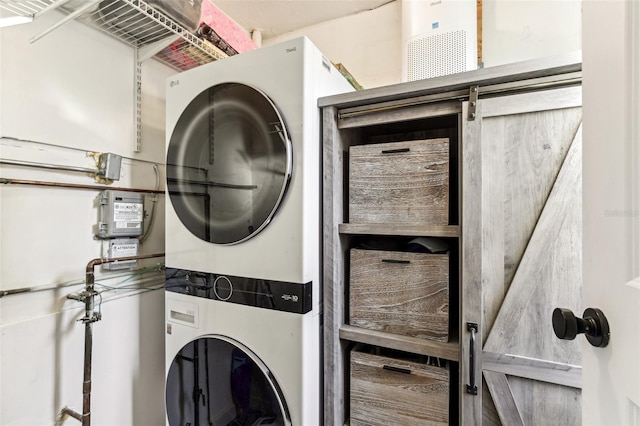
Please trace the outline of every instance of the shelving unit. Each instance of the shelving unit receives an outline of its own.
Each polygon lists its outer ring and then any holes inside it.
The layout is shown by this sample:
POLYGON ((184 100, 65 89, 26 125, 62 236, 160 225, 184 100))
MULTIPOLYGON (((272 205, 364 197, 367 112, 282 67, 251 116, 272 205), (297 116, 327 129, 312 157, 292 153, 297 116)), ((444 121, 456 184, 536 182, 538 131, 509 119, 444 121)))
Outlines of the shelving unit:
POLYGON ((82 2, 63 0, 35 0, 20 2, 0 0, 0 8, 10 15, 36 19, 43 14, 57 8, 68 15, 50 28, 32 38, 32 43, 65 23, 75 19, 89 25, 115 38, 124 43, 140 50, 139 57, 141 61, 153 57, 180 72, 202 64, 225 58, 227 55, 214 45, 198 37, 175 21, 151 6, 143 0, 110 0, 82 2))
POLYGON ((460 236, 460 227, 456 225, 438 226, 440 225, 415 225, 393 224, 368 224, 346 223, 342 223, 338 225, 338 230, 340 234, 349 235, 380 235, 413 236, 451 237, 455 238, 460 236))
POLYGON ((413 337, 402 336, 376 331, 364 329, 348 325, 341 325, 339 332, 339 336, 343 341, 356 342, 376 346, 417 354, 436 357, 451 361, 458 362, 460 357, 459 350, 459 344, 457 339, 450 339, 450 341, 445 343, 432 341, 413 337))
MULTIPOLYGON (((415 114, 415 109, 405 111, 406 115, 399 114, 397 110, 384 108, 391 102, 364 104, 354 108, 337 109, 330 106, 324 108, 323 140, 324 150, 324 256, 325 390, 326 424, 342 424, 350 421, 352 399, 356 397, 358 406, 356 413, 362 413, 362 397, 350 395, 353 350, 361 347, 374 351, 387 351, 411 358, 417 356, 443 366, 447 373, 446 387, 416 393, 414 404, 424 403, 425 392, 435 397, 442 403, 443 397, 451 405, 444 407, 445 413, 438 411, 432 422, 458 424, 457 411, 461 354, 459 338, 459 318, 461 226, 460 149, 462 110, 461 103, 447 101, 426 106, 421 105, 419 114, 415 114), (351 322, 349 301, 351 272, 350 251, 371 239, 406 242, 417 237, 434 237, 449 244, 448 301, 448 330, 446 342, 357 326, 351 322), (386 152, 405 151, 393 148, 420 141, 431 142, 448 140, 448 213, 444 224, 429 221, 370 223, 350 220, 350 148, 354 146, 384 146, 386 152)), ((385 300, 381 305, 382 311, 376 310, 373 317, 379 314, 396 302, 385 300)), ((369 159, 377 168, 384 159, 369 159)), ((428 166, 424 164, 416 170, 418 174, 428 166)), ((415 294, 416 300, 421 300, 426 294, 415 294)), ((403 380, 401 375, 389 380, 403 380)), ((385 209, 383 217, 392 213, 385 209)), ((402 318, 409 312, 402 310, 402 318)), ((425 312, 416 312, 415 318, 425 312)), ((407 175, 407 183, 413 178, 407 175)))

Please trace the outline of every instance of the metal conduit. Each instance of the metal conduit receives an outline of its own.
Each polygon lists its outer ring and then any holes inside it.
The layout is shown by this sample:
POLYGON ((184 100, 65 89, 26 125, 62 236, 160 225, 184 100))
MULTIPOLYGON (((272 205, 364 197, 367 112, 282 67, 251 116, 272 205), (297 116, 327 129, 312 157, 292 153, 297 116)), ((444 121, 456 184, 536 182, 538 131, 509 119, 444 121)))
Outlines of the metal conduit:
MULTIPOLYGON (((0 143, 4 140, 10 141, 14 141, 23 143, 34 144, 63 149, 69 151, 82 152, 86 153, 90 153, 93 151, 88 151, 85 149, 68 146, 52 143, 45 142, 19 138, 11 136, 0 136, 0 143)), ((122 156, 122 159, 124 159, 135 162, 160 165, 161 164, 154 161, 152 161, 136 158, 122 156)))
POLYGON ((92 363, 92 325, 101 319, 101 314, 94 311, 94 298, 98 293, 94 290, 95 279, 94 268, 98 265, 121 261, 138 260, 159 257, 164 257, 166 253, 157 253, 153 254, 124 257, 112 259, 105 259, 97 258, 90 261, 86 267, 85 290, 80 293, 67 296, 67 298, 84 302, 85 306, 85 316, 79 320, 85 324, 84 353, 83 399, 83 409, 81 414, 65 406, 61 411, 61 414, 70 416, 82 422, 82 426, 90 426, 91 408, 91 385, 92 363))
POLYGON ((0 164, 5 164, 47 169, 60 170, 78 172, 93 174, 100 174, 100 169, 95 169, 72 166, 67 166, 51 164, 25 161, 18 160, 0 159, 0 164))

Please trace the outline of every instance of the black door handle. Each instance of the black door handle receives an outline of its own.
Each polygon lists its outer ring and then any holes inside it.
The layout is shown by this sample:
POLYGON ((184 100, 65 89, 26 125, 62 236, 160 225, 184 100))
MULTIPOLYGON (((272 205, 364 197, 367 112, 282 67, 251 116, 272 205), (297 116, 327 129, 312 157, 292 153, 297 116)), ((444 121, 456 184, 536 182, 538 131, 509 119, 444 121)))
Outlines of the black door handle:
POLYGON ((554 332, 559 339, 572 340, 579 334, 584 333, 586 338, 590 344, 596 347, 605 347, 608 345, 610 333, 608 322, 605 315, 600 309, 594 308, 587 308, 583 314, 583 318, 576 317, 570 309, 562 308, 557 308, 553 310, 552 321, 554 332))
POLYGON ((469 383, 466 387, 467 394, 478 395, 478 388, 475 381, 476 369, 476 334, 478 331, 478 324, 469 322, 467 324, 467 329, 470 333, 469 365, 469 383))

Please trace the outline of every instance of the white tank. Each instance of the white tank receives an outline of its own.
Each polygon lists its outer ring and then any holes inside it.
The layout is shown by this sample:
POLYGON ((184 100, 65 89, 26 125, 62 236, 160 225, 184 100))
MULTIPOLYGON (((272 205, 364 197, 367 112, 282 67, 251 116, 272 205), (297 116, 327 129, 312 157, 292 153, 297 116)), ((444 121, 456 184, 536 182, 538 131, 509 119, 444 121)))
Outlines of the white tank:
POLYGON ((477 8, 475 0, 402 0, 402 69, 403 81, 411 81, 469 71, 477 68, 477 8))

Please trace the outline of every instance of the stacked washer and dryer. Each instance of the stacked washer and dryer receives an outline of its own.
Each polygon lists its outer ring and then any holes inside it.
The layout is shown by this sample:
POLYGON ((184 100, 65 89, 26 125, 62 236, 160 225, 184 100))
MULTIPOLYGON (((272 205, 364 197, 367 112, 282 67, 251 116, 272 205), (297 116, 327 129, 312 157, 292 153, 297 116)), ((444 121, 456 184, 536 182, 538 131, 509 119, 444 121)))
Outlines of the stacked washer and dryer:
POLYGON ((318 97, 354 90, 346 80, 305 37, 237 55, 181 73, 169 80, 167 90, 167 189, 170 199, 166 213, 166 411, 168 425, 316 425, 322 422, 321 309, 321 142, 318 97))

